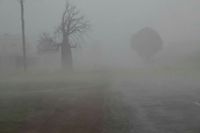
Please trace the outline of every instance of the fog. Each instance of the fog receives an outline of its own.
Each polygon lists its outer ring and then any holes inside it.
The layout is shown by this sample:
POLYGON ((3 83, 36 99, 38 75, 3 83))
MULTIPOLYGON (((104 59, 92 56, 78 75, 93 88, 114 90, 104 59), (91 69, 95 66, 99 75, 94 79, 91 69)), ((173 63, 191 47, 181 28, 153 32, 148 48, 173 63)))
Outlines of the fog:
MULTIPOLYGON (((85 49, 90 49, 98 44, 102 52, 102 64, 117 66, 128 66, 132 67, 137 66, 143 62, 134 50, 130 48, 131 38, 135 33, 145 27, 150 27, 156 30, 160 35, 163 40, 165 47, 171 47, 175 43, 177 44, 185 41, 190 42, 199 41, 199 36, 200 30, 198 22, 200 21, 198 15, 199 10, 198 6, 199 2, 196 0, 186 1, 188 0, 153 0, 149 1, 143 0, 127 0, 121 1, 103 0, 99 1, 89 0, 73 0, 72 3, 78 7, 83 15, 91 22, 91 29, 84 38, 84 41, 81 42, 82 50, 78 49, 79 52, 74 52, 76 58, 80 57, 80 52, 84 53, 85 49)), ((35 48, 39 35, 44 32, 53 33, 60 23, 65 1, 63 0, 42 0, 32 1, 30 0, 25 2, 26 35, 28 39, 35 48)), ((1 1, 0 16, 1 20, 0 31, 1 34, 16 34, 20 35, 21 31, 20 26, 20 10, 18 1, 6 0, 1 1)), ((185 49, 180 47, 180 51, 185 49)), ((81 59, 77 59, 79 64, 81 59)))
POLYGON ((0 133, 98 133, 199 133, 200 114, 200 85, 199 81, 200 77, 200 25, 199 8, 200 0, 0 0, 0 133))

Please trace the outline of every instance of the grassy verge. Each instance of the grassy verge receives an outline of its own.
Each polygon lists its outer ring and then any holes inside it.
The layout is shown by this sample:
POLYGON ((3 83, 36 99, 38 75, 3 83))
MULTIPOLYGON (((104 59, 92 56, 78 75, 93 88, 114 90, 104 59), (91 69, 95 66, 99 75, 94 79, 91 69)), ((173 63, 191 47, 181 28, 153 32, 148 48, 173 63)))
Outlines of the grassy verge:
POLYGON ((120 96, 109 89, 109 77, 101 73, 78 73, 72 74, 67 73, 39 74, 22 74, 10 76, 9 78, 0 80, 0 133, 20 133, 35 132, 39 133, 72 132, 80 133, 84 131, 88 133, 117 133, 119 132, 128 133, 130 128, 129 113, 120 96))

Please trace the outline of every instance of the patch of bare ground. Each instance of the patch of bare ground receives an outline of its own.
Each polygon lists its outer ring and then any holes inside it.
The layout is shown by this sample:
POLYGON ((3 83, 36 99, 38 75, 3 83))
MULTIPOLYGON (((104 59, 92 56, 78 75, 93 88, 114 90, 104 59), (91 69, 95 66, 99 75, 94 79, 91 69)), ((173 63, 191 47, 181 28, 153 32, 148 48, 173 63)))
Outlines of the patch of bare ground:
POLYGON ((25 126, 21 129, 20 133, 100 133, 102 132, 103 122, 103 90, 99 89, 91 88, 92 89, 88 89, 78 90, 82 92, 77 92, 77 94, 73 94, 73 97, 69 97, 63 93, 56 95, 45 97, 43 97, 43 104, 49 104, 48 108, 47 108, 32 115, 26 120, 25 126))

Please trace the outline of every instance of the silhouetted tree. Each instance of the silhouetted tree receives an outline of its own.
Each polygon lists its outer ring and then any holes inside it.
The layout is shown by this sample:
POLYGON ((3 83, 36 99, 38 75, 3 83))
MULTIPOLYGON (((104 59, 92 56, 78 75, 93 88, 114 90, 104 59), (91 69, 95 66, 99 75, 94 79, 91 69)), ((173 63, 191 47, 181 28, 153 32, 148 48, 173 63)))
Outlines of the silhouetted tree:
POLYGON ((43 54, 47 52, 57 52, 59 49, 60 44, 57 43, 53 37, 52 37, 47 33, 43 33, 40 37, 38 41, 39 45, 38 43, 37 49, 39 54, 43 54))
POLYGON ((61 60, 63 68, 71 69, 73 68, 72 53, 72 48, 76 48, 78 46, 77 41, 80 41, 81 37, 89 28, 89 21, 86 20, 84 16, 82 16, 80 11, 78 10, 76 6, 72 5, 67 1, 65 7, 63 14, 62 13, 61 23, 56 30, 56 31, 53 37, 46 33, 42 34, 42 36, 40 36, 38 48, 38 51, 42 53, 55 51, 59 50, 59 46, 61 49, 61 60))
POLYGON ((86 19, 85 21, 85 17, 81 15, 80 11, 78 10, 76 6, 72 5, 68 2, 66 2, 65 9, 62 15, 61 23, 58 29, 58 31, 61 35, 62 37, 62 41, 60 47, 61 45, 61 56, 62 66, 66 68, 71 69, 72 67, 72 53, 71 48, 75 48, 76 46, 77 45, 72 45, 69 40, 77 37, 81 35, 87 31, 89 27, 89 23, 86 19))
POLYGON ((135 34, 134 35, 132 38, 132 48, 137 52, 139 56, 146 60, 148 60, 150 59, 161 50, 162 50, 163 46, 163 42, 161 37, 158 32, 151 28, 147 27, 139 31, 135 34))

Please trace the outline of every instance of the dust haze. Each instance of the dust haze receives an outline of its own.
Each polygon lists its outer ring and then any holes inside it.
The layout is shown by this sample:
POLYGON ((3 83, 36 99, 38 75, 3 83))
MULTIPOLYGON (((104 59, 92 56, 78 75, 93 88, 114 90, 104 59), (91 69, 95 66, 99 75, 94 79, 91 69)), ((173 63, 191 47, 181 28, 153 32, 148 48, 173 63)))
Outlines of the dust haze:
POLYGON ((175 133, 179 132, 184 133, 200 133, 199 125, 200 121, 199 113, 200 107, 199 87, 200 69, 200 20, 199 15, 200 9, 198 0, 127 0, 120 1, 112 0, 0 0, 0 117, 0 132, 13 133, 33 133, 62 133, 66 132, 79 133, 83 132, 92 133, 116 133, 120 132, 129 133, 155 133, 166 132, 175 133))

